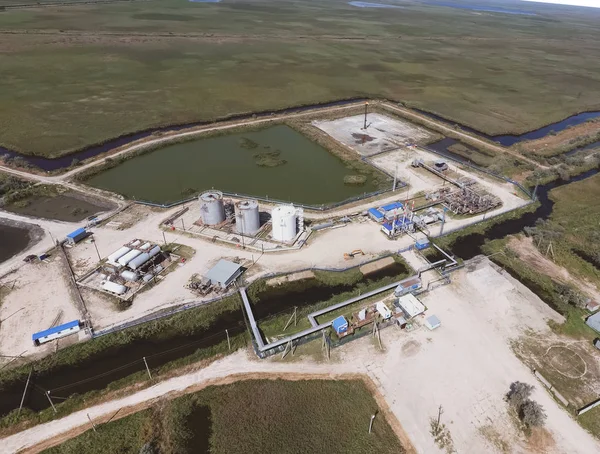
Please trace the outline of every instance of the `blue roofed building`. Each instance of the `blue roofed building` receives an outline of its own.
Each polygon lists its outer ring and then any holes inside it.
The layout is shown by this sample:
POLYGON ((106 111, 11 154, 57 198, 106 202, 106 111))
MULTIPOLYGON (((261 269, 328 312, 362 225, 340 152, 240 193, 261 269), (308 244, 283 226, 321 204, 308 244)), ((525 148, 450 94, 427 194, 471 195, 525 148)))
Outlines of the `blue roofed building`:
POLYGON ((600 312, 598 312, 593 315, 587 318, 586 323, 588 326, 595 330, 595 331, 600 333, 600 312))
POLYGON ((84 228, 80 228, 70 233, 66 236, 66 240, 68 244, 75 244, 84 239, 89 235, 89 232, 84 228))
POLYGON ((340 316, 333 320, 332 325, 333 328, 338 335, 339 335, 346 332, 348 328, 348 322, 344 316, 340 316))
POLYGON ((400 202, 395 202, 391 203, 380 208, 382 209, 382 210, 386 212, 401 209, 403 209, 403 204, 400 202))
POLYGON ((384 214, 380 211, 375 208, 371 208, 368 210, 368 214, 374 221, 379 222, 383 221, 384 219, 384 214))
POLYGON ((37 346, 51 341, 57 339, 73 334, 81 330, 81 326, 79 320, 73 320, 73 321, 54 327, 35 333, 32 336, 33 343, 37 346))

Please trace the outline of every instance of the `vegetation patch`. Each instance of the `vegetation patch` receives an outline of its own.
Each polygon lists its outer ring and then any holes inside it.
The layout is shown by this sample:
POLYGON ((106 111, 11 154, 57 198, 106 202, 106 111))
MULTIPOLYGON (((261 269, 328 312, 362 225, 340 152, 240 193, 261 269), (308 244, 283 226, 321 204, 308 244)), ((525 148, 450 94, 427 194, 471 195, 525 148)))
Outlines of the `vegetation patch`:
POLYGON ((316 452, 341 453, 355 452, 402 453, 406 451, 382 414, 375 418, 371 434, 367 429, 371 415, 379 413, 377 403, 362 381, 304 380, 296 381, 274 380, 249 380, 227 385, 209 387, 199 392, 159 404, 162 408, 153 408, 97 427, 97 432, 90 431, 44 452, 48 454, 85 452, 90 454, 112 452, 179 454, 259 452, 289 454, 316 452))
POLYGON ((343 180, 345 185, 351 185, 360 186, 364 185, 367 181, 367 176, 363 175, 346 175, 343 180))
POLYGON ((280 157, 282 151, 278 150, 273 151, 266 151, 254 154, 255 164, 261 167, 278 167, 283 165, 288 162, 280 157))

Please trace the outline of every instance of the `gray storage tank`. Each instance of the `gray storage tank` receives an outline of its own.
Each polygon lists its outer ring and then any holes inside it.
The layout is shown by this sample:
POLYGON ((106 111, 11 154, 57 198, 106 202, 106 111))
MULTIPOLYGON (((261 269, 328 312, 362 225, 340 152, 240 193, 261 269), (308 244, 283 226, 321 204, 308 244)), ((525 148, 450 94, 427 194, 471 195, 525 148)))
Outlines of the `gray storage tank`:
POLYGON ((260 228, 259 206, 257 200, 243 200, 245 201, 240 201, 235 204, 235 209, 236 231, 241 234, 248 235, 255 235, 260 228))
POLYGON ((202 193, 199 197, 201 205, 201 218, 204 225, 216 225, 225 221, 225 213, 223 201, 223 196, 222 192, 213 190, 202 193))

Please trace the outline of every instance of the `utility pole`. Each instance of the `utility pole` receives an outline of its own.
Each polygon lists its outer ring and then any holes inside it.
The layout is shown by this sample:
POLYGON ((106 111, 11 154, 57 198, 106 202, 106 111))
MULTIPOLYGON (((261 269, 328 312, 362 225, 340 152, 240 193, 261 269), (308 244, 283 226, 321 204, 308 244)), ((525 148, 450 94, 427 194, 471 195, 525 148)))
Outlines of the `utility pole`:
POLYGON ((372 428, 374 420, 377 414, 377 411, 371 416, 369 425, 369 429, 368 433, 371 434, 372 432, 372 428))
POLYGON ((228 349, 231 350, 230 338, 228 332, 227 328, 225 331, 226 331, 227 340, 228 344, 228 349))
POLYGON ((147 357, 143 357, 143 360, 145 364, 147 371, 148 374, 150 379, 152 379, 152 376, 149 368, 148 365, 146 358, 147 357))
POLYGON ((50 231, 49 229, 48 231, 49 235, 52 241, 52 246, 54 247, 56 246, 56 242, 51 232, 50 231))
POLYGON ((17 415, 18 416, 19 415, 22 408, 27 391, 31 376, 33 371, 33 366, 30 371, 22 397, 17 415))
POLYGON ((183 231, 185 231, 184 221, 182 217, 181 219, 182 227, 183 231))
POLYGON ((164 230, 163 229, 162 233, 165 246, 167 245, 166 238, 164 230))
POLYGON ((93 239, 93 242, 95 249, 96 250, 99 261, 101 261, 101 257, 98 250, 97 246, 96 241, 97 240, 93 239))
POLYGON ((50 396, 50 391, 49 389, 46 393, 46 395, 55 413, 57 413, 57 411, 54 405, 50 396))
POLYGON ((88 412, 87 414, 88 420, 89 420, 91 424, 94 431, 95 432, 97 432, 96 427, 91 418, 88 412))
POLYGON ((438 413, 438 417, 436 425, 436 433, 439 433, 441 420, 441 416, 443 413, 443 408, 441 404, 439 407, 438 413))
POLYGON ((363 129, 366 130, 367 128, 367 122, 368 106, 368 102, 365 102, 364 122, 364 126, 363 129))

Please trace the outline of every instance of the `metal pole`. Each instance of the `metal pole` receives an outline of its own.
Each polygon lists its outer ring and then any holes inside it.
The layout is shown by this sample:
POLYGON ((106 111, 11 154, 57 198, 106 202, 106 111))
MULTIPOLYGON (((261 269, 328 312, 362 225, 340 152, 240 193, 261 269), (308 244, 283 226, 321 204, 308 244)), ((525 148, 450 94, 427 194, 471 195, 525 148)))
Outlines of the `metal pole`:
POLYGON ((376 413, 372 415, 370 419, 369 428, 369 432, 367 433, 371 434, 372 432, 372 430, 373 422, 376 416, 376 413))
POLYGON ((185 231, 184 221, 182 217, 181 219, 182 225, 182 229, 185 231))
POLYGON ((89 413, 87 413, 88 420, 89 420, 91 424, 94 431, 95 433, 96 431, 96 427, 92 420, 91 421, 91 416, 90 418, 89 413))
POLYGON ((98 256, 99 261, 101 261, 101 257, 99 253, 95 239, 94 239, 93 243, 98 256))
POLYGON ((22 397, 19 408, 17 416, 19 415, 23 405, 27 390, 31 375, 33 371, 33 367, 32 367, 28 376, 28 377, 24 391, 22 397))
POLYGON ((52 233, 51 233, 49 229, 48 232, 51 238, 53 247, 57 246, 56 245, 56 242, 53 237, 52 233))
POLYGON ((365 106, 364 121, 364 128, 362 129, 366 130, 367 128, 367 120, 368 106, 368 102, 365 102, 365 106))
POLYGON ((165 244, 167 244, 164 230, 163 229, 162 233, 165 246, 167 245, 165 244))
POLYGON ((231 350, 230 338, 228 332, 227 328, 225 331, 226 333, 228 345, 229 350, 231 350))
POLYGON ((51 399, 50 395, 50 391, 49 389, 46 393, 46 395, 55 413, 57 413, 57 411, 51 399))
POLYGON ((150 379, 152 379, 152 376, 149 368, 148 365, 146 358, 147 357, 143 357, 143 358, 147 371, 148 374, 150 379))

